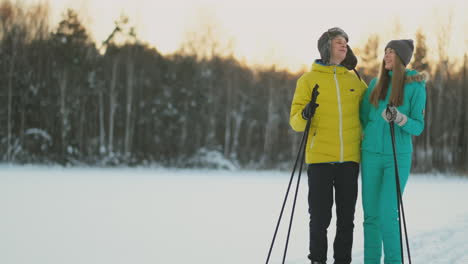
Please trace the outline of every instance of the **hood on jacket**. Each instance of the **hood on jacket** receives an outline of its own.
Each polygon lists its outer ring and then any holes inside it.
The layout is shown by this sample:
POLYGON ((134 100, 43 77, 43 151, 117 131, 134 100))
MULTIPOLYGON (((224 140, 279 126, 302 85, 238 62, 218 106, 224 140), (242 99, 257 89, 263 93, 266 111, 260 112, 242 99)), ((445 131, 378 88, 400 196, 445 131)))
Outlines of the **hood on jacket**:
POLYGON ((425 71, 421 72, 411 71, 407 73, 405 83, 420 82, 425 82, 429 80, 429 73, 425 71))

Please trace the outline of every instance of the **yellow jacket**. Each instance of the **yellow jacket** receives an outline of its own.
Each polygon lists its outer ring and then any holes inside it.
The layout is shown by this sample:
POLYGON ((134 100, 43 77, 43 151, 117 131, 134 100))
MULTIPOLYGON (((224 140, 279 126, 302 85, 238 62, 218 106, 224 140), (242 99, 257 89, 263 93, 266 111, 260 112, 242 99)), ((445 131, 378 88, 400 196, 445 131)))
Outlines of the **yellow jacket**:
POLYGON ((304 131, 307 121, 303 119, 302 114, 303 109, 311 99, 312 88, 317 84, 319 85, 317 102, 319 105, 312 120, 306 147, 306 164, 314 163, 345 162, 349 161, 360 162, 360 154, 361 128, 359 116, 359 110, 360 102, 367 87, 366 83, 361 81, 354 72, 348 71, 345 67, 333 65, 326 66, 315 62, 312 66, 311 71, 301 76, 297 82, 296 88, 291 107, 290 118, 290 125, 296 132, 304 131))

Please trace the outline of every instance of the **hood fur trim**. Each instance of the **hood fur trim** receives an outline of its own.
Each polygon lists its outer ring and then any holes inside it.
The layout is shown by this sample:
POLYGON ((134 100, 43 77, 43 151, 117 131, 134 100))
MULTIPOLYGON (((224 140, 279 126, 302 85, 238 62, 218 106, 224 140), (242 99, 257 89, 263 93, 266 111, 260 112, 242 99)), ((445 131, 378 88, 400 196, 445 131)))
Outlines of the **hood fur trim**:
POLYGON ((410 76, 406 76, 406 78, 405 83, 418 82, 428 81, 429 79, 429 73, 425 71, 424 71, 414 75, 410 76))

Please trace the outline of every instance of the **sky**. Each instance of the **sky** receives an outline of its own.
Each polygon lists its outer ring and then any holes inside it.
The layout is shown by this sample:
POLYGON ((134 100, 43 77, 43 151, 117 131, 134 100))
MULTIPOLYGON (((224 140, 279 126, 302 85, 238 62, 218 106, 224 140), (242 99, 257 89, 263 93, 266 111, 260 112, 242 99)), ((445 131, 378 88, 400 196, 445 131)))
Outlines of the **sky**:
MULTIPOLYGON (((309 66, 319 55, 316 46, 317 40, 326 29, 336 26, 343 28, 350 37, 350 46, 354 48, 363 46, 371 33, 379 33, 382 37, 382 45, 392 39, 413 38, 417 29, 422 28, 426 34, 428 44, 433 51, 437 50, 437 37, 441 31, 450 33, 448 52, 452 57, 462 57, 468 46, 468 19, 466 15, 468 4, 466 0, 398 0, 381 2, 369 0, 341 1, 283 0, 240 0, 232 1, 210 0, 48 0, 52 8, 52 23, 57 24, 65 8, 74 8, 82 15, 95 40, 99 43, 103 41, 114 28, 114 21, 123 13, 129 16, 131 24, 135 25, 140 39, 151 44, 164 54, 175 52, 187 38, 187 32, 200 32, 207 23, 213 27, 221 45, 241 60, 251 64, 274 64, 294 70, 309 66)), ((46 0, 22 0, 26 2, 42 2, 46 0)), ((432 56, 437 56, 431 51, 432 56)))

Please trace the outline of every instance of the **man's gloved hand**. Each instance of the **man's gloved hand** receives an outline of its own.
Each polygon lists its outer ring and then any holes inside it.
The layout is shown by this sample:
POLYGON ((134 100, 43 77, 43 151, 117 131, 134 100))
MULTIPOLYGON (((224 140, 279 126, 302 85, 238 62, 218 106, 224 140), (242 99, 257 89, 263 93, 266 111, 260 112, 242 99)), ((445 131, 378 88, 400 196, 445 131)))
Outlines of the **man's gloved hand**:
POLYGON ((407 116, 399 112, 397 108, 394 106, 388 106, 387 108, 383 110, 382 115, 383 119, 388 123, 393 121, 394 122, 401 126, 405 124, 407 120, 407 116))
POLYGON ((302 117, 306 120, 308 120, 314 116, 316 109, 316 108, 320 105, 315 102, 309 102, 303 110, 302 113, 302 117))

